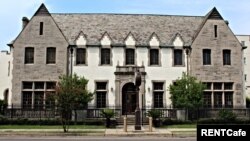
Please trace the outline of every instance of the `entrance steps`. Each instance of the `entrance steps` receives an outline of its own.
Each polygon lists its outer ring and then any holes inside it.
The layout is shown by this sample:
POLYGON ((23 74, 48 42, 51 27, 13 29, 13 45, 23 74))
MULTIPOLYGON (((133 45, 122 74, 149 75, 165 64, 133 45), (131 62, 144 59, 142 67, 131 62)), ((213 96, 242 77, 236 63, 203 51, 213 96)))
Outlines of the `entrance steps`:
MULTIPOLYGON (((129 115, 128 117, 127 115, 127 125, 135 125, 135 116, 133 115, 134 116, 129 115)), ((120 125, 124 125, 124 116, 120 116, 122 117, 116 118, 116 122, 118 126, 120 125)), ((149 121, 148 117, 144 117, 142 118, 143 122, 142 120, 142 125, 149 125, 149 121)))

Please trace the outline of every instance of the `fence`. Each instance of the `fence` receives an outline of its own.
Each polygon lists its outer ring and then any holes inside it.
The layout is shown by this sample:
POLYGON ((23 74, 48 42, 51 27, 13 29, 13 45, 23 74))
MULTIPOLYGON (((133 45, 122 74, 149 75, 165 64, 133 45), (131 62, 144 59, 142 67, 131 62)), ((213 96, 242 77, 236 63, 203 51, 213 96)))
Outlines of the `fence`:
MULTIPOLYGON (((4 115, 7 118, 13 119, 14 118, 19 118, 38 119, 52 119, 59 118, 60 114, 56 107, 47 109, 48 108, 35 108, 25 109, 20 107, 16 107, 12 105, 11 107, 5 107, 7 108, 0 107, 0 114, 4 115)), ((194 111, 182 109, 168 108, 158 108, 156 109, 160 111, 160 118, 179 119, 186 119, 188 118, 182 118, 189 114, 188 120, 189 119, 193 119, 210 118, 215 118, 218 114, 221 109, 203 109, 205 108, 198 109, 194 111)), ((89 107, 85 109, 79 109, 72 111, 72 116, 71 116, 73 120, 79 120, 89 118, 103 118, 101 115, 102 108, 90 107, 89 107)), ((250 108, 244 108, 240 109, 228 109, 237 115, 237 117, 242 118, 249 119, 250 121, 250 108)), ((115 118, 119 118, 126 115, 122 115, 122 107, 107 107, 105 108, 113 109, 115 113, 115 118)), ((147 107, 143 107, 141 110, 142 115, 142 119, 147 117, 147 112, 155 108, 147 107)))

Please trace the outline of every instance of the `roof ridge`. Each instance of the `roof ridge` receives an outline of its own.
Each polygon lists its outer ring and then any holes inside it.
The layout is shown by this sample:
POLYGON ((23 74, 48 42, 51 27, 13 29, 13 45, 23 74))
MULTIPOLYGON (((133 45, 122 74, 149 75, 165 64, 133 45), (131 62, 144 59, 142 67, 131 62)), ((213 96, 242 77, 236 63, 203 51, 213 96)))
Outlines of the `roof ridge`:
POLYGON ((56 15, 124 15, 139 16, 143 16, 141 15, 150 16, 167 16, 182 17, 204 17, 206 16, 191 15, 176 15, 160 14, 141 14, 137 13, 139 14, 135 13, 51 13, 49 14, 56 15))

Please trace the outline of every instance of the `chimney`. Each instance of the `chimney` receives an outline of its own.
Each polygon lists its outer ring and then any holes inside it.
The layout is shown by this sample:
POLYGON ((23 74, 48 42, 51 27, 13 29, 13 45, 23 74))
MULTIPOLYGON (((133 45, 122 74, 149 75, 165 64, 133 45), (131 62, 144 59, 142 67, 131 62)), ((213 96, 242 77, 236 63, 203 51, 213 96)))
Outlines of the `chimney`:
POLYGON ((225 20, 225 22, 228 26, 229 25, 229 21, 227 20, 225 20))
POLYGON ((29 19, 27 17, 23 17, 22 20, 22 29, 24 29, 29 22, 29 19))

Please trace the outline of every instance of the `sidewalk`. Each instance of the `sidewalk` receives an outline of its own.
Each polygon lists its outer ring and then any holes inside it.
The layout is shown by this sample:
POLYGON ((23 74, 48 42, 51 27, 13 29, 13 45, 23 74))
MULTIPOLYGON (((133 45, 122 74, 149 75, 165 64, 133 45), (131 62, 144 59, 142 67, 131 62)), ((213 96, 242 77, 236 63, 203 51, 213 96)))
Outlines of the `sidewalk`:
POLYGON ((155 136, 155 135, 160 136, 167 136, 172 137, 177 136, 188 137, 192 137, 196 136, 196 129, 194 128, 159 128, 152 128, 152 132, 149 131, 149 127, 147 124, 146 126, 142 126, 141 130, 136 130, 135 131, 134 126, 128 126, 127 131, 128 132, 124 132, 124 130, 123 126, 119 127, 115 129, 106 129, 105 134, 105 136, 144 136, 148 135, 155 136))
POLYGON ((149 131, 149 127, 148 125, 146 126, 142 126, 141 130, 136 130, 135 131, 134 126, 128 126, 127 131, 128 132, 125 132, 123 126, 120 126, 116 128, 98 129, 69 129, 69 133, 63 133, 63 129, 0 129, 0 136, 51 136, 156 136, 177 137, 195 137, 196 135, 196 129, 194 128, 152 128, 152 132, 149 131))

